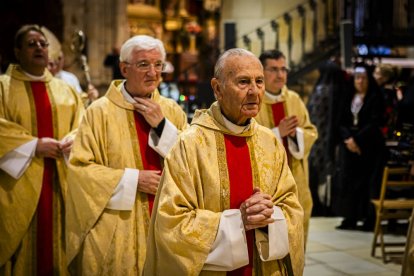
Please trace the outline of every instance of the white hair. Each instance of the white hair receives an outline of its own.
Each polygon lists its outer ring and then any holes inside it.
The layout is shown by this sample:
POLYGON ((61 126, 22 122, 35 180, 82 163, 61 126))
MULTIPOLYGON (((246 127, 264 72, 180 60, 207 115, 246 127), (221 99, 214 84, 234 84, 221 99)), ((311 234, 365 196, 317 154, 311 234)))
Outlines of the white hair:
POLYGON ((234 48, 226 51, 219 57, 216 63, 214 70, 214 76, 215 78, 223 80, 224 79, 222 75, 226 60, 230 57, 237 56, 248 56, 253 57, 257 59, 257 58, 254 54, 247 50, 242 48, 234 48))
POLYGON ((166 56, 166 52, 164 47, 162 41, 153 37, 145 35, 136 35, 125 42, 122 46, 120 52, 120 62, 128 62, 130 59, 134 50, 138 51, 145 50, 151 50, 155 49, 160 52, 162 57, 162 61, 165 61, 166 56))

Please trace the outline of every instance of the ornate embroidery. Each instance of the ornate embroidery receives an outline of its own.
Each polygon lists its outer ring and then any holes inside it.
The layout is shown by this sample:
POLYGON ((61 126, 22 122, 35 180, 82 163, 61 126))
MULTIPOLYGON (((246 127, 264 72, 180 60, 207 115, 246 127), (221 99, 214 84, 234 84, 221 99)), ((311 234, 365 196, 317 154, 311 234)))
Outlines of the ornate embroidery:
POLYGON ((223 133, 215 132, 214 131, 217 151, 218 166, 219 170, 220 186, 220 197, 221 195, 220 204, 221 210, 226 210, 230 208, 230 203, 229 178, 227 168, 225 145, 223 133))
POLYGON ((253 187, 253 188, 258 187, 260 187, 262 190, 261 183, 259 174, 259 170, 257 164, 258 163, 256 158, 254 142, 253 140, 255 136, 247 138, 247 144, 249 149, 250 155, 250 160, 252 173, 253 187))

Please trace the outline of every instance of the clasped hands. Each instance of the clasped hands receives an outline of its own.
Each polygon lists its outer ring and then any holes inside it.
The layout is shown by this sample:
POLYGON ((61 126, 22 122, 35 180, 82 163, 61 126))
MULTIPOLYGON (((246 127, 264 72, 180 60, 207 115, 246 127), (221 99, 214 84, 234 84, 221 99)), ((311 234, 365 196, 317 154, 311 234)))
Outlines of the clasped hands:
POLYGON ((297 118, 294 114, 293 116, 286 117, 281 120, 278 126, 280 135, 283 138, 287 136, 289 136, 293 138, 296 136, 296 127, 298 127, 299 123, 297 118))
POLYGON ((135 110, 141 114, 152 128, 156 128, 163 119, 164 117, 160 105, 149 98, 134 97, 135 102, 137 103, 133 103, 135 110))
POLYGON ((344 142, 348 150, 359 155, 361 155, 361 151, 360 147, 356 144, 355 140, 351 137, 345 140, 344 141, 344 142))
POLYGON ((91 84, 88 85, 88 90, 87 92, 88 98, 91 102, 96 100, 99 96, 99 91, 91 84))
POLYGON ((243 202, 240 207, 241 215, 243 221, 244 227, 246 231, 267 226, 275 221, 272 217, 273 212, 274 212, 273 208, 274 204, 271 200, 271 196, 267 194, 262 193, 259 188, 254 188, 253 195, 243 202))
POLYGON ((73 142, 73 140, 71 137, 67 137, 59 141, 53 138, 47 137, 43 137, 45 138, 39 138, 37 144, 35 153, 37 157, 50 158, 57 159, 63 156, 69 157, 73 142))

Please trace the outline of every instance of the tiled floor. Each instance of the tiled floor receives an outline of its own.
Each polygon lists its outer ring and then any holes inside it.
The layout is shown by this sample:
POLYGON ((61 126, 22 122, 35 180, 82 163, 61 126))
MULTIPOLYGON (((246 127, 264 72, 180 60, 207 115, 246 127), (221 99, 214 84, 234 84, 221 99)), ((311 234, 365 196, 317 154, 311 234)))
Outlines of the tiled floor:
MULTIPOLYGON (((338 230, 334 227, 339 224, 341 220, 340 218, 320 218, 311 218, 310 232, 308 239, 306 255, 306 263, 304 272, 304 276, 335 276, 352 275, 375 276, 393 276, 400 275, 401 271, 401 264, 391 263, 384 264, 380 258, 374 258, 370 256, 373 233, 369 232, 338 230)), ((395 240, 400 240, 404 237, 398 236, 387 236, 387 238, 395 240)), ((377 254, 379 254, 379 249, 377 249, 377 254)))

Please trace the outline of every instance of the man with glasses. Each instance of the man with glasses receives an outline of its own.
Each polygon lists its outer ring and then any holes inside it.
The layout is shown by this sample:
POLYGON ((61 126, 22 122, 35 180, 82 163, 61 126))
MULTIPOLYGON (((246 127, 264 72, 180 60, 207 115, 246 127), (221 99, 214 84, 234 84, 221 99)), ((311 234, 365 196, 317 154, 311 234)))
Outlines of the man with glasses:
POLYGON ((67 252, 70 271, 75 275, 141 275, 145 259, 147 233, 152 210, 154 196, 157 192, 162 166, 162 161, 176 140, 178 133, 187 126, 187 118, 181 107, 174 101, 161 96, 157 89, 160 82, 166 55, 164 47, 160 40, 140 34, 131 38, 124 43, 120 52, 120 68, 125 80, 113 80, 105 96, 92 103, 88 108, 75 140, 69 166, 68 180, 67 217, 67 252))
POLYGON ((5 75, 0 76, 0 275, 49 275, 56 274, 65 275, 67 271, 64 247, 65 241, 64 216, 64 200, 66 189, 66 170, 65 157, 68 158, 72 145, 74 132, 78 125, 84 112, 82 101, 74 89, 62 81, 53 77, 46 68, 48 63, 48 40, 38 25, 25 25, 18 30, 15 36, 15 53, 18 63, 10 65, 5 75))
POLYGON ((288 89, 286 85, 288 72, 285 55, 277 50, 270 50, 262 53, 259 58, 264 68, 265 86, 265 94, 262 107, 256 119, 261 124, 271 129, 277 138, 282 141, 288 156, 288 163, 297 184, 299 200, 304 210, 304 220, 305 246, 306 244, 309 222, 313 204, 309 186, 308 171, 308 157, 312 146, 317 138, 317 129, 310 121, 308 112, 305 105, 297 93, 288 89))

